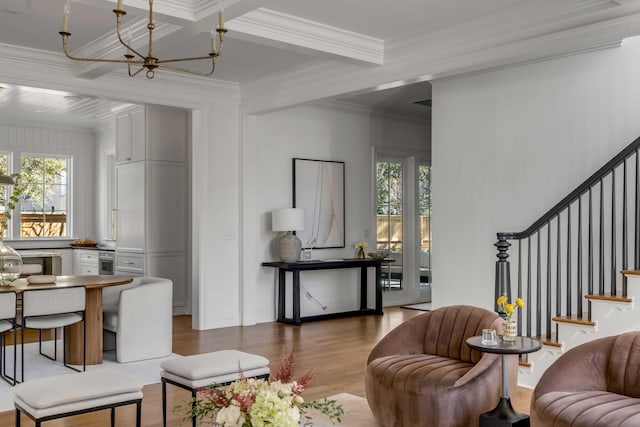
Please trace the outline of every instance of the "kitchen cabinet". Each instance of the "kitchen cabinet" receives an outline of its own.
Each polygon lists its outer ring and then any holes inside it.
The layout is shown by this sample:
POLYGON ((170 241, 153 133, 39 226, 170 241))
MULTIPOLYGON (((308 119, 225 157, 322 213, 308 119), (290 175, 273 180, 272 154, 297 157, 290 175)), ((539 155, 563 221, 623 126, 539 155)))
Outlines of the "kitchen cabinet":
POLYGON ((145 272, 145 254, 137 254, 122 252, 116 252, 114 267, 114 274, 119 275, 128 275, 143 276, 145 272))
POLYGON ((116 202, 117 206, 116 215, 116 250, 130 252, 145 252, 145 166, 144 162, 129 162, 131 163, 121 164, 116 167, 116 202))
POLYGON ((137 106, 135 108, 121 112, 116 115, 116 162, 122 162, 137 161, 144 160, 145 156, 145 136, 146 116, 145 107, 137 106))
POLYGON ((73 275, 99 275, 99 270, 98 251, 94 250, 84 249, 73 249, 73 275))
POLYGON ((114 268, 115 274, 135 276, 143 275, 172 279, 174 286, 174 313, 185 313, 189 294, 188 217, 188 168, 187 155, 189 143, 188 113, 182 110, 156 106, 145 106, 142 110, 137 109, 123 113, 115 120, 122 120, 122 125, 117 122, 116 138, 124 140, 116 142, 116 254, 114 268), (132 129, 140 123, 144 123, 144 131, 135 133, 132 129), (141 110, 145 114, 143 118, 136 116, 141 110))

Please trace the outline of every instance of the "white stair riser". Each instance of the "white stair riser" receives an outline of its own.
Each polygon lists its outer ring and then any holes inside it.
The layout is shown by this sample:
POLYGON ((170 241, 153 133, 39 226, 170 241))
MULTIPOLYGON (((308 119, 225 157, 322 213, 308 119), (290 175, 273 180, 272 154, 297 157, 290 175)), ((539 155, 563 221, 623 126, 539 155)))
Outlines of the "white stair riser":
POLYGON ((640 297, 640 276, 630 275, 627 282, 628 286, 628 297, 633 300, 629 303, 604 300, 590 300, 591 304, 592 321, 596 323, 595 327, 563 322, 558 322, 558 341, 563 347, 545 346, 539 351, 528 355, 528 362, 532 365, 528 367, 519 367, 518 372, 518 384, 523 387, 534 388, 541 376, 552 363, 565 351, 592 340, 608 336, 615 335, 634 330, 640 330, 640 310, 635 303, 640 297))

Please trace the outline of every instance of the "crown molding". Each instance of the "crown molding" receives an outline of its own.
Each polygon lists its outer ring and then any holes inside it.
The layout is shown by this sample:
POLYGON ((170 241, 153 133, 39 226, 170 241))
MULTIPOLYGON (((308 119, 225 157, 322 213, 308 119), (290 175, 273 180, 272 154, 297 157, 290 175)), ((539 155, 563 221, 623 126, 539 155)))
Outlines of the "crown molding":
POLYGON ((0 44, 0 81, 13 84, 72 92, 87 96, 139 104, 155 104, 194 109, 202 108, 209 105, 222 103, 230 108, 239 105, 241 93, 237 83, 167 71, 157 74, 153 80, 145 79, 131 79, 126 73, 112 72, 94 80, 79 79, 74 75, 71 61, 62 55, 40 50, 31 49, 4 44, 0 44))
POLYGON ((229 37, 245 38, 258 43, 292 46, 310 51, 317 55, 319 53, 343 60, 379 65, 384 63, 384 44, 382 40, 286 14, 261 7, 229 21, 226 26, 236 34, 230 33, 229 37))
POLYGON ((424 47, 418 56, 413 50, 389 56, 387 65, 374 68, 355 67, 348 64, 323 64, 296 71, 283 76, 265 78, 242 87, 243 95, 243 106, 248 113, 256 114, 316 100, 364 90, 375 90, 391 84, 406 84, 414 82, 461 75, 472 72, 479 72, 536 61, 547 60, 603 47, 615 46, 624 38, 640 34, 640 14, 635 13, 628 15, 522 40, 500 43, 470 51, 464 47, 455 49, 424 47))
POLYGON ((360 114, 365 114, 374 117, 408 121, 423 124, 427 124, 431 123, 431 119, 430 114, 423 117, 419 117, 412 115, 383 110, 372 107, 339 100, 320 100, 310 103, 309 105, 327 109, 333 111, 338 110, 351 113, 360 114))

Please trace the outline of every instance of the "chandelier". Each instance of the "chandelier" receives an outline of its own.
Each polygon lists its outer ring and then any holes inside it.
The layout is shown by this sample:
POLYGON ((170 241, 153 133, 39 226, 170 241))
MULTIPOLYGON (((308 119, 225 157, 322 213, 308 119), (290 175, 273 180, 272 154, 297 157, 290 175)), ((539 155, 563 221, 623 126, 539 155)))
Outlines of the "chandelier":
POLYGON ((147 25, 148 31, 148 51, 146 55, 139 52, 131 46, 131 38, 130 29, 125 42, 122 36, 121 29, 122 18, 127 12, 122 8, 123 0, 117 0, 117 8, 113 10, 116 16, 116 34, 119 42, 128 50, 123 59, 107 59, 74 57, 68 51, 67 41, 71 34, 68 30, 68 24, 70 12, 70 0, 67 0, 64 8, 63 29, 58 33, 62 36, 63 50, 66 57, 76 61, 111 63, 125 63, 128 67, 128 73, 130 77, 135 77, 145 69, 147 78, 152 79, 157 68, 163 68, 203 76, 209 76, 214 73, 216 58, 222 54, 224 35, 227 31, 224 27, 224 12, 221 6, 218 15, 218 28, 212 27, 211 32, 211 51, 205 56, 170 59, 159 59, 153 55, 153 31, 155 27, 153 19, 153 0, 149 0, 149 16, 147 25), (199 72, 180 67, 172 64, 179 62, 199 60, 210 59, 212 69, 208 72, 199 72), (216 36, 219 40, 219 47, 217 47, 216 36), (138 65, 139 69, 135 70, 138 65))

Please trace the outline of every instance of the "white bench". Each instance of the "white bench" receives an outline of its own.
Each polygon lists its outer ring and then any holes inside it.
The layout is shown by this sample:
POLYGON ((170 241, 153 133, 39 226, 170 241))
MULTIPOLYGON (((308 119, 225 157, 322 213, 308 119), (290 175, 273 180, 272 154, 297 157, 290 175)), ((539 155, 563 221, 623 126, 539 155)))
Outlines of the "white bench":
POLYGON ((13 397, 16 410, 15 423, 16 427, 20 427, 21 411, 29 416, 35 423, 36 427, 40 427, 42 422, 105 409, 111 409, 111 427, 115 425, 115 408, 122 405, 136 404, 136 426, 141 427, 141 404, 143 396, 141 384, 120 372, 105 369, 30 380, 17 385, 13 389, 13 397))
MULTIPOLYGON (((212 384, 223 385, 240 379, 240 369, 244 378, 268 378, 270 371, 268 366, 270 361, 265 357, 236 350, 222 350, 209 353, 180 357, 161 362, 162 400, 163 426, 166 427, 166 384, 168 383, 190 391, 194 399, 199 388, 212 384)), ((196 427, 196 419, 192 418, 193 427, 196 427)))

